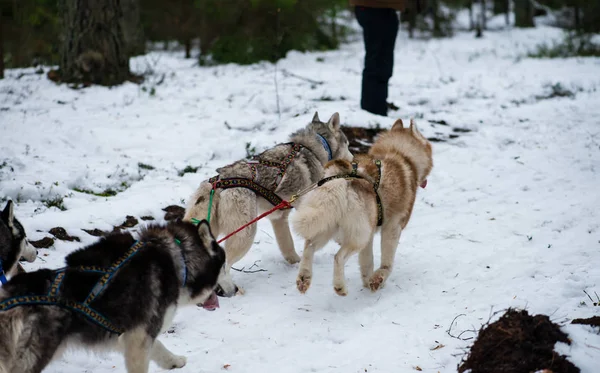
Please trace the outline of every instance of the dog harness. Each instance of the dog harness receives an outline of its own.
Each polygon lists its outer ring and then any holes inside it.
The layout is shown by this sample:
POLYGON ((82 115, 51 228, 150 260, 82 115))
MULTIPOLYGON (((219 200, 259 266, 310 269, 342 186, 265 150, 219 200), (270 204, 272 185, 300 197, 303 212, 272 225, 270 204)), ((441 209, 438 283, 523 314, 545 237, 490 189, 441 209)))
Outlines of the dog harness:
POLYGON ((110 267, 106 268, 91 266, 82 266, 71 268, 63 268, 55 271, 56 275, 47 294, 43 295, 29 295, 12 297, 0 302, 0 312, 9 310, 18 306, 33 305, 47 305, 58 306, 75 312, 87 317, 90 321, 112 333, 119 334, 123 334, 124 330, 110 322, 106 317, 91 307, 91 303, 104 291, 121 268, 126 263, 146 244, 143 242, 136 242, 127 252, 113 263, 110 267), (94 273, 102 275, 83 302, 78 302, 62 298, 60 295, 60 288, 67 269, 87 273, 94 273))
POLYGON ((3 285, 7 283, 7 280, 3 266, 3 263, 1 257, 0 259, 0 284, 3 285))
MULTIPOLYGON (((239 177, 223 178, 221 179, 219 175, 210 178, 209 181, 212 185, 212 191, 217 189, 244 188, 248 189, 259 195, 275 206, 281 204, 283 199, 274 192, 285 175, 288 167, 294 160, 302 149, 307 147, 291 142, 280 145, 291 145, 291 149, 282 162, 275 162, 259 159, 256 156, 251 159, 247 163, 251 171, 251 179, 239 177), (258 164, 278 169, 276 180, 270 187, 266 187, 256 182, 257 172, 257 166, 258 164)), ((322 135, 316 134, 323 145, 328 154, 328 160, 332 160, 332 153, 328 142, 322 135)), ((288 210, 291 206, 282 208, 288 210)))
MULTIPOLYGON (((376 202, 378 211, 378 215, 377 226, 381 226, 383 223, 383 208, 380 196, 378 190, 380 184, 381 178, 381 160, 375 160, 374 162, 377 167, 378 171, 378 175, 377 179, 373 184, 373 189, 375 193, 376 197, 376 202)), ((367 179, 357 174, 358 168, 358 163, 352 161, 352 170, 350 174, 333 175, 325 178, 316 183, 318 187, 319 187, 328 182, 337 179, 367 179)))

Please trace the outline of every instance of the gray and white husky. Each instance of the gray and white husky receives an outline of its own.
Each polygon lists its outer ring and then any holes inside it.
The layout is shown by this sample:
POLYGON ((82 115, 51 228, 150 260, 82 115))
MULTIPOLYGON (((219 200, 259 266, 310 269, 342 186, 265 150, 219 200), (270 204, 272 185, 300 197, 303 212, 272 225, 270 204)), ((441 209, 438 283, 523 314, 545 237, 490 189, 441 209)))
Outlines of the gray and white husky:
POLYGON ((114 233, 93 244, 69 254, 66 258, 66 267, 55 270, 45 269, 16 275, 0 289, 0 373, 39 373, 68 347, 78 347, 97 350, 117 350, 123 352, 128 373, 144 373, 148 371, 150 359, 166 369, 184 367, 186 357, 173 355, 156 337, 169 327, 178 306, 201 303, 203 307, 212 310, 219 306, 214 290, 218 285, 227 297, 235 294, 234 285, 224 276, 225 252, 216 242, 206 221, 201 221, 198 226, 177 220, 165 226, 152 225, 142 230, 137 241, 128 233, 114 233))
POLYGON ((0 215, 0 285, 6 281, 7 277, 16 274, 18 265, 18 261, 22 258, 29 262, 33 262, 37 256, 37 251, 32 245, 27 242, 25 230, 18 220, 14 217, 14 206, 12 201, 8 201, 4 209, 0 215))
MULTIPOLYGON (((239 178, 253 181, 273 192, 282 199, 287 200, 296 193, 321 179, 324 172, 324 164, 333 159, 352 160, 352 155, 348 149, 348 141, 340 127, 340 118, 338 113, 333 114, 327 123, 321 122, 316 112, 311 122, 304 128, 290 135, 288 143, 279 144, 256 156, 251 160, 241 160, 227 166, 217 169, 218 179, 239 178), (282 172, 281 165, 285 165, 282 172)), ((215 237, 232 232, 274 206, 269 201, 251 190, 242 187, 222 188, 214 184, 215 177, 201 183, 199 187, 188 200, 184 220, 207 218, 211 191, 214 187, 210 225, 215 237)), ((300 258, 295 250, 288 222, 289 209, 276 211, 269 216, 279 248, 285 259, 291 264, 299 262, 300 258)), ((225 246, 227 260, 227 271, 248 252, 253 242, 257 230, 256 223, 225 240, 225 246)))

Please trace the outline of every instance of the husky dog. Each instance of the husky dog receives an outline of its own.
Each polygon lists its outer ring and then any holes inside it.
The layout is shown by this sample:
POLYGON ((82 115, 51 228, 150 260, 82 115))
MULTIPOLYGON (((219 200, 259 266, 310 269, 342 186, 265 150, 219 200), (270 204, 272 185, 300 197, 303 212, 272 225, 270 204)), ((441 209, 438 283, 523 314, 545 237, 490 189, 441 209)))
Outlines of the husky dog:
MULTIPOLYGON (((184 220, 206 218, 209 210, 210 195, 213 190, 211 228, 216 237, 231 232, 247 223, 261 213, 270 209, 275 202, 269 203, 265 197, 247 188, 237 187, 224 189, 214 184, 214 180, 232 178, 251 180, 264 187, 280 198, 287 200, 293 195, 321 178, 324 170, 324 165, 330 160, 335 159, 352 160, 352 155, 348 149, 348 140, 340 128, 340 119, 338 113, 333 114, 327 123, 321 122, 316 112, 311 122, 304 128, 294 133, 289 137, 290 143, 277 145, 267 150, 250 160, 241 160, 227 166, 217 169, 218 177, 202 182, 200 186, 189 199, 184 220)), ((268 216, 271 222, 279 248, 285 259, 291 264, 299 262, 300 258, 295 250, 288 222, 289 209, 277 211, 268 216)), ((224 246, 227 258, 227 271, 249 251, 257 230, 254 224, 227 239, 224 246)))
POLYGON ((218 284, 226 296, 234 296, 234 285, 224 277, 225 252, 216 242, 206 221, 201 221, 197 227, 190 223, 176 221, 164 226, 152 225, 142 230, 137 241, 128 233, 114 233, 95 243, 66 256, 66 267, 56 270, 45 269, 17 275, 0 289, 0 373, 39 373, 68 347, 80 347, 94 349, 116 349, 124 354, 127 373, 147 373, 150 359, 165 369, 184 367, 186 357, 173 355, 156 337, 169 327, 178 305, 202 303, 206 309, 213 310, 220 304, 214 290, 218 284))
POLYGON ((11 276, 16 274, 19 260, 22 258, 29 262, 33 262, 37 256, 37 251, 32 245, 27 242, 24 228, 14 216, 12 201, 8 201, 4 209, 0 215, 0 286, 7 281, 6 276, 11 276))
POLYGON ((306 241, 297 279, 297 289, 304 294, 311 285, 313 254, 333 238, 342 246, 335 256, 333 285, 336 293, 343 296, 347 295, 344 271, 345 263, 352 254, 358 253, 362 280, 364 286, 375 292, 384 285, 392 270, 395 255, 401 232, 409 221, 416 196, 417 188, 426 186, 428 176, 433 166, 431 145, 419 131, 412 119, 409 128, 403 128, 402 120, 397 120, 390 131, 381 135, 367 154, 357 156, 352 163, 340 160, 328 163, 325 172, 326 182, 301 198, 296 212, 292 217, 292 226, 306 241), (373 237, 381 224, 381 266, 373 273, 373 237))

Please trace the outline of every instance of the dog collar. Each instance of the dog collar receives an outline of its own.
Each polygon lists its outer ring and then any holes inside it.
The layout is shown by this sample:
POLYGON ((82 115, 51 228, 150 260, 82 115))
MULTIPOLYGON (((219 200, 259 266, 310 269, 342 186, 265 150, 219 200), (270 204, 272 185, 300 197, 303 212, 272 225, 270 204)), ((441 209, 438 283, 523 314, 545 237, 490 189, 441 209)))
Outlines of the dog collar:
POLYGON ((321 135, 317 133, 318 134, 316 134, 319 139, 320 140, 328 155, 328 161, 332 160, 333 156, 332 157, 332 152, 329 144, 327 140, 321 135))
POLYGON ((1 285, 3 285, 7 283, 7 279, 4 272, 2 259, 0 259, 0 281, 1 285))
MULTIPOLYGON (((187 281, 187 268, 185 258, 185 256, 183 252, 183 248, 181 248, 181 257, 180 255, 181 261, 181 270, 180 274, 182 281, 182 287, 184 287, 187 281)), ((175 241, 178 246, 181 246, 181 241, 175 237, 175 241)))

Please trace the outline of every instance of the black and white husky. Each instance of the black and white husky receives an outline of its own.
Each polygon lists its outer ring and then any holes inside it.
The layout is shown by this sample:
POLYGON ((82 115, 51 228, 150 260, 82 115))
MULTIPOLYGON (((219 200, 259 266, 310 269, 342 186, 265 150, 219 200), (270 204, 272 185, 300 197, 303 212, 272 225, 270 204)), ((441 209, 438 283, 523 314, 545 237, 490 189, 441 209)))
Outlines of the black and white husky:
POLYGON ((123 352, 128 373, 146 373, 151 359, 164 369, 184 367, 186 357, 173 355, 156 337, 169 327, 178 306, 189 304, 201 304, 205 309, 213 310, 219 306, 215 290, 219 286, 227 296, 233 296, 236 290, 234 284, 224 276, 225 252, 216 242, 206 221, 202 221, 197 225, 179 221, 163 225, 151 225, 143 230, 136 241, 130 233, 116 233, 103 238, 94 244, 69 254, 66 258, 66 267, 56 270, 44 269, 33 272, 18 274, 0 289, 0 373, 38 373, 69 346, 93 349, 114 349, 123 352))
POLYGON ((0 286, 7 281, 7 277, 16 274, 16 270, 18 265, 18 261, 22 258, 29 262, 33 262, 36 258, 37 254, 37 250, 32 245, 27 242, 24 228, 14 216, 13 205, 13 201, 8 201, 4 209, 0 214, 0 286))

